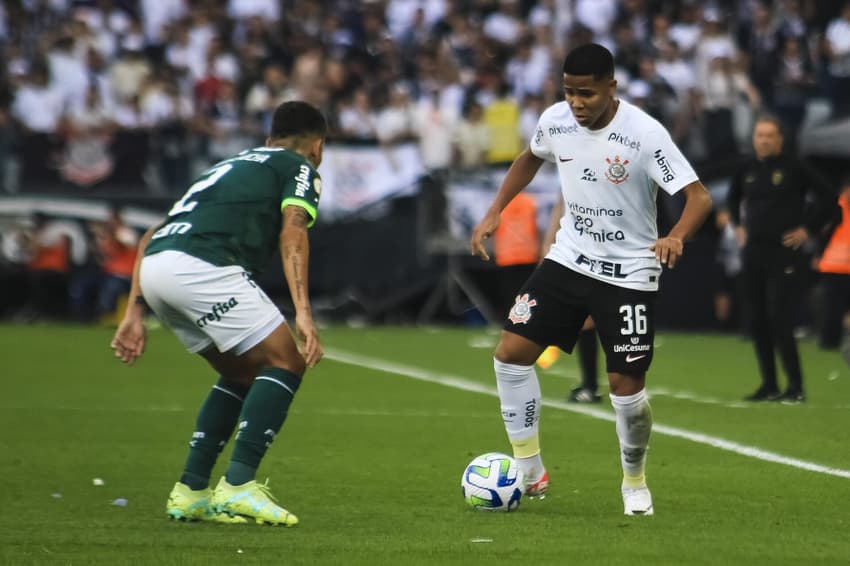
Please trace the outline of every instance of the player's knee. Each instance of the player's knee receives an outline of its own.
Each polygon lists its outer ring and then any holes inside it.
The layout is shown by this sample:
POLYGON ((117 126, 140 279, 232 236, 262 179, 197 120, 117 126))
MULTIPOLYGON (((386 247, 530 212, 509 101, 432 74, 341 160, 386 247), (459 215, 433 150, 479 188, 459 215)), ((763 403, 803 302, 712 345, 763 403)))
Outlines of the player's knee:
POLYGON ((275 353, 270 355, 264 365, 266 367, 276 367, 285 369, 299 376, 303 376, 306 371, 306 363, 303 357, 297 353, 293 355, 286 355, 282 353, 275 353))
POLYGON ((497 346, 494 354, 494 358, 501 363, 519 365, 533 365, 543 349, 529 348, 527 345, 517 344, 510 340, 502 338, 497 346))
POLYGON ((628 396, 636 394, 645 388, 645 373, 632 374, 620 373, 609 373, 609 379, 610 393, 616 396, 628 396))

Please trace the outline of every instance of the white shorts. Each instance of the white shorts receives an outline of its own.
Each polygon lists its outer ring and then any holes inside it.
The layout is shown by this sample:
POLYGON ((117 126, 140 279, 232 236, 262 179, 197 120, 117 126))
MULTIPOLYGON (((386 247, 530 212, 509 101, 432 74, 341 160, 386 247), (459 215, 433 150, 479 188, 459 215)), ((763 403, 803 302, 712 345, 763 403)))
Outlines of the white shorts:
POLYGON ((258 344, 286 320, 262 289, 251 280, 249 274, 240 266, 219 267, 185 253, 176 251, 164 251, 143 258, 140 270, 140 284, 144 298, 161 322, 170 328, 191 353, 203 352, 213 345, 221 352, 231 351, 239 356, 258 344))

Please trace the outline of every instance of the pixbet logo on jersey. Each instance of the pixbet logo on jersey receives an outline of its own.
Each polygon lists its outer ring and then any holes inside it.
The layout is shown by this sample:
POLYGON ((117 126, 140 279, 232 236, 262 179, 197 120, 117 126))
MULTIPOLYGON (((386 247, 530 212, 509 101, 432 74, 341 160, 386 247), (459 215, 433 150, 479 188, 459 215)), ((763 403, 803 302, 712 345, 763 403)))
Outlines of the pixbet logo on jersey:
POLYGON ((558 125, 556 126, 550 126, 548 129, 548 133, 550 137, 557 135, 565 135, 574 134, 578 132, 578 126, 574 124, 573 125, 567 126, 558 125))
POLYGON ((624 135, 616 132, 612 132, 608 137, 608 141, 613 141, 626 147, 634 150, 639 151, 641 144, 639 140, 632 140, 628 135, 624 135))

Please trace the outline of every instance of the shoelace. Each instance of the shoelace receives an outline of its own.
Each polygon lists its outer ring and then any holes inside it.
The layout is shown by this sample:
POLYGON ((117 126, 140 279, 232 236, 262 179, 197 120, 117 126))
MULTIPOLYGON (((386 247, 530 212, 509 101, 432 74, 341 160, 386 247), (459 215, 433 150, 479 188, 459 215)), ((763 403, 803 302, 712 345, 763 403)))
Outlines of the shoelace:
POLYGON ((256 486, 260 492, 264 494, 268 498, 275 503, 277 503, 276 497, 271 493, 270 488, 268 484, 270 478, 266 478, 265 482, 262 484, 256 483, 256 486))

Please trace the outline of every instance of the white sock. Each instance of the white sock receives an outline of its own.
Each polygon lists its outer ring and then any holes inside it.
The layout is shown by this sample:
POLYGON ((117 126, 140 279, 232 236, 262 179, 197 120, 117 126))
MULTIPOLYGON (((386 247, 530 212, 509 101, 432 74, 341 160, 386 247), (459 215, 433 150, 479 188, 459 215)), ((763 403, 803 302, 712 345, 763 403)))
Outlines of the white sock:
POLYGON ((533 366, 507 364, 494 359, 494 367, 501 406, 501 411, 507 434, 519 467, 527 481, 533 482, 540 478, 544 471, 539 444, 539 425, 541 394, 540 385, 533 366))
POLYGON ((645 470, 646 454, 652 426, 652 412, 644 389, 633 395, 627 396, 609 395, 616 415, 616 430, 619 440, 621 460, 623 472, 623 484, 628 487, 640 487, 645 485, 645 470))

